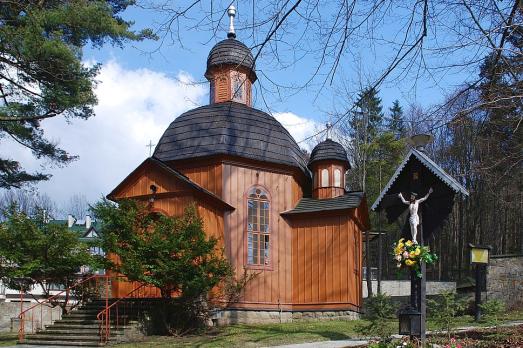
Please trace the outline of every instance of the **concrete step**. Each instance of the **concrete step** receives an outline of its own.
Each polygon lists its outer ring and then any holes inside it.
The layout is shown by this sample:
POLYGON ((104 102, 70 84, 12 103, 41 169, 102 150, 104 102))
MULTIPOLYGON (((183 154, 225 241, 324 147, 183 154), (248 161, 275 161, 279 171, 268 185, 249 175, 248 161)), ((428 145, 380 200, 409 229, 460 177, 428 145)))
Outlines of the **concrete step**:
POLYGON ((54 322, 56 324, 63 325, 67 325, 71 324, 72 325, 91 324, 99 324, 102 322, 95 319, 61 319, 54 322))
MULTIPOLYGON (((93 329, 98 330, 100 326, 100 323, 94 324, 66 324, 57 323, 50 325, 46 325, 46 330, 55 329, 63 330, 72 329, 93 329)), ((118 328, 127 328, 130 326, 126 325, 118 325, 118 328)), ((111 325, 111 329, 115 329, 116 325, 112 324, 114 325, 111 325)), ((128 322, 131 324, 131 323, 135 323, 133 320, 132 322, 128 322)))
MULTIPOLYGON (((40 331, 36 334, 43 335, 55 335, 74 336, 78 336, 99 335, 99 328, 93 328, 81 329, 77 328, 73 329, 63 328, 55 329, 57 328, 51 328, 44 330, 40 331)), ((118 335, 122 335, 124 330, 120 328, 111 328, 111 334, 118 335)))
POLYGON ((66 335, 68 336, 60 335, 53 335, 41 333, 42 334, 32 334, 26 336, 26 340, 50 341, 70 341, 97 342, 101 341, 99 335, 66 335))
POLYGON ((103 307, 95 308, 88 308, 82 307, 75 309, 69 313, 90 313, 95 314, 105 309, 105 306, 101 306, 103 307))
POLYGON ((97 318, 98 312, 90 313, 80 313, 76 312, 74 313, 70 313, 62 316, 62 319, 76 319, 76 318, 80 319, 82 318, 95 319, 97 318))
MULTIPOLYGON (((100 342, 100 326, 102 322, 97 319, 97 315, 106 308, 106 304, 105 300, 101 300, 92 302, 75 309, 50 325, 46 325, 44 330, 39 330, 34 334, 27 334, 23 343, 29 345, 61 346, 92 347, 104 346, 100 342)), ((124 330, 136 327, 138 316, 141 308, 137 303, 133 303, 133 306, 128 306, 124 309, 120 306, 118 314, 118 327, 116 324, 116 310, 112 309, 110 322, 111 332, 110 343, 116 343, 124 338, 124 330)), ((116 300, 110 300, 109 304, 113 303, 116 300)))
POLYGON ((62 346, 85 347, 96 347, 105 346, 105 344, 100 342, 86 341, 66 341, 62 340, 46 341, 27 339, 22 342, 18 342, 18 344, 32 345, 41 346, 62 346))

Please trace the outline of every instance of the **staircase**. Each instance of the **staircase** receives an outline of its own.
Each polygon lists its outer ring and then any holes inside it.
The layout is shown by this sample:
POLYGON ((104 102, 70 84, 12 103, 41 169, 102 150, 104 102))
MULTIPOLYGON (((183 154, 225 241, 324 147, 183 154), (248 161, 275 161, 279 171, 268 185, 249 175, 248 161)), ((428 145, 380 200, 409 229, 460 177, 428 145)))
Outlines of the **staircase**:
POLYGON ((102 346, 108 343, 112 343, 143 339, 144 335, 138 321, 155 301, 150 300, 160 298, 158 289, 143 283, 127 283, 134 284, 135 288, 125 295, 118 298, 111 298, 111 288, 114 281, 128 281, 124 276, 98 275, 91 275, 78 281, 73 285, 40 302, 22 310, 20 314, 19 343, 33 345, 58 346, 102 346), (58 300, 60 296, 67 296, 74 291, 79 291, 84 294, 94 290, 98 296, 96 300, 91 301, 81 300, 83 304, 78 308, 65 315, 60 319, 53 322, 51 318, 42 317, 42 308, 49 305, 58 300), (29 333, 26 329, 26 323, 31 323, 31 330, 34 329, 35 311, 37 319, 40 312, 40 326, 46 325, 44 329, 37 329, 36 333, 29 333), (46 320, 50 325, 44 324, 46 320))
MULTIPOLYGON (((72 311, 50 325, 46 325, 44 329, 38 330, 35 334, 26 334, 23 344, 32 345, 65 346, 82 346, 89 347, 106 345, 102 341, 100 335, 100 327, 101 321, 96 319, 99 312, 106 308, 106 304, 105 300, 96 300, 85 304, 79 308, 72 311)), ((111 326, 109 343, 113 343, 126 341, 126 332, 137 328, 138 322, 131 319, 136 319, 136 312, 132 315, 118 315, 118 324, 112 319, 111 326)), ((110 304, 115 301, 109 301, 110 304)))

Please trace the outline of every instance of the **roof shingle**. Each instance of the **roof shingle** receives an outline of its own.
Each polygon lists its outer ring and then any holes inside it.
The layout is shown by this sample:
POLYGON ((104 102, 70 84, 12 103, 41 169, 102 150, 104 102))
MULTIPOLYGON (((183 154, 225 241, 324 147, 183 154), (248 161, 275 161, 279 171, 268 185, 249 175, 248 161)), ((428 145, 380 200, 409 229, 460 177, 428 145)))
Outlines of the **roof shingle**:
POLYGON ((207 60, 207 68, 205 76, 210 77, 209 72, 211 68, 226 65, 231 65, 240 66, 246 68, 250 71, 252 82, 253 82, 257 79, 255 71, 255 65, 254 58, 250 49, 241 42, 233 38, 228 38, 217 43, 210 51, 207 60))
POLYGON ((335 160, 345 162, 350 169, 350 164, 348 160, 346 152, 342 145, 330 139, 326 139, 326 140, 316 145, 312 151, 308 165, 309 167, 315 162, 326 160, 335 160))
POLYGON ((364 192, 359 191, 355 192, 347 192, 345 195, 333 198, 327 199, 302 198, 294 208, 285 212, 281 213, 281 215, 289 215, 318 212, 351 209, 359 207, 364 196, 364 192))
POLYGON ((261 161, 285 165, 298 168, 307 176, 309 175, 304 155, 295 141, 286 129, 271 115, 243 104, 234 102, 225 102, 203 106, 189 111, 176 118, 170 125, 160 139, 154 153, 154 157, 164 162, 168 161, 206 157, 216 155, 231 155, 261 161))

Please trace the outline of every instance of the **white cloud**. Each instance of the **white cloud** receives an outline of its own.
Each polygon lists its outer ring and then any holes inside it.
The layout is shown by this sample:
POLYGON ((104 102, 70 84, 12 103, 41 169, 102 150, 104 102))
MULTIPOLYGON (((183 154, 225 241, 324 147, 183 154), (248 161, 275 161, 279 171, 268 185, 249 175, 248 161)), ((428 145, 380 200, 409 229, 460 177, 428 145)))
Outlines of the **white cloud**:
MULTIPOLYGON (((58 142, 60 146, 72 154, 78 155, 80 159, 63 168, 52 168, 45 171, 54 175, 51 179, 38 185, 39 191, 46 193, 60 205, 75 193, 84 193, 89 201, 95 201, 109 192, 149 155, 149 151, 146 145, 150 140, 156 143, 172 120, 183 112, 196 106, 201 105, 208 90, 204 85, 194 84, 191 76, 181 71, 176 78, 171 78, 164 74, 147 69, 127 70, 115 61, 110 61, 103 66, 97 79, 99 83, 96 90, 99 103, 95 108, 95 116, 87 120, 72 120, 70 125, 64 118, 55 118, 41 122, 47 138, 58 142)), ((18 159, 27 170, 38 170, 42 163, 35 160, 29 150, 3 140, 0 155, 18 159)))
MULTIPOLYGON (((77 193, 83 194, 92 203, 106 195, 149 155, 149 150, 146 146, 151 139, 155 145, 168 126, 175 118, 185 111, 206 103, 207 85, 196 84, 189 74, 181 72, 174 78, 149 69, 127 70, 115 61, 110 61, 103 66, 97 79, 99 83, 96 89, 98 104, 95 108, 95 116, 87 120, 73 120, 69 123, 63 118, 56 118, 43 121, 42 125, 47 138, 56 142, 70 153, 79 156, 78 160, 63 168, 40 168, 44 163, 35 159, 29 150, 5 139, 1 141, 0 157, 16 158, 27 171, 39 170, 54 175, 49 181, 39 183, 37 189, 42 193, 46 193, 60 206, 64 206, 70 197, 77 193)), ((289 131, 297 142, 316 133, 321 125, 315 121, 289 112, 274 113, 275 118, 289 131)), ((311 142, 299 143, 301 147, 311 150, 311 142)))
POLYGON ((316 134, 321 127, 321 126, 317 121, 303 117, 297 115, 291 112, 277 112, 272 115, 287 129, 297 142, 300 142, 299 146, 308 150, 311 151, 312 147, 318 141, 315 139, 310 139, 310 141, 301 141, 316 134))

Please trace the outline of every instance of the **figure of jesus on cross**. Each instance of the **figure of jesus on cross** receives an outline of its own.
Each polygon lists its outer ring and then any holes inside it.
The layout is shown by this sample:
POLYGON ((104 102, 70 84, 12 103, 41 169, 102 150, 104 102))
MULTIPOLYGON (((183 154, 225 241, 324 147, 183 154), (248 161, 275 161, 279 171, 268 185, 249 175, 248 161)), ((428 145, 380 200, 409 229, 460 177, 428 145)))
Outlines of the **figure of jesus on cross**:
POLYGON ((405 200, 401 192, 398 196, 404 204, 409 205, 409 214, 410 212, 409 220, 411 232, 412 240, 413 243, 417 243, 417 234, 418 230, 417 228, 419 224, 419 218, 418 214, 419 204, 422 203, 428 199, 429 195, 434 191, 430 188, 426 196, 416 200, 416 194, 412 193, 409 201, 405 200))

